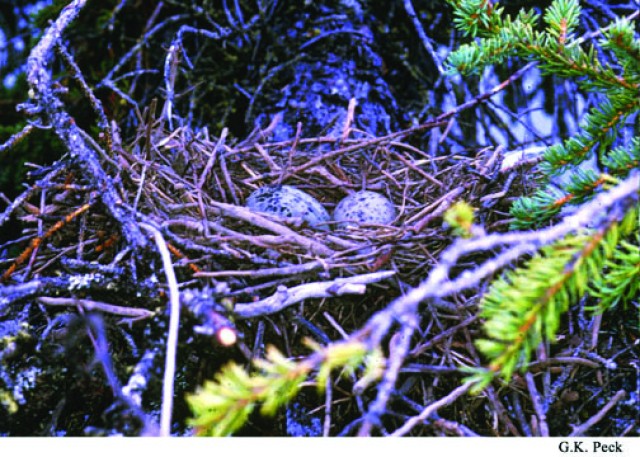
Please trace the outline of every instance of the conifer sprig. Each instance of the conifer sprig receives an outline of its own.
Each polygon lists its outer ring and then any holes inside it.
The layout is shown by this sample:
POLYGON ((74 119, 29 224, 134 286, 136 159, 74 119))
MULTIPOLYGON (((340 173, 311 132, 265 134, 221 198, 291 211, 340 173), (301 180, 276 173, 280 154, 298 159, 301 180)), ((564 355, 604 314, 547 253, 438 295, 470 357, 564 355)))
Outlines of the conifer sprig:
MULTIPOLYGON (((476 340, 476 345, 491 361, 488 368, 489 373, 498 373, 508 381, 516 369, 528 366, 531 352, 544 340, 554 341, 563 315, 584 293, 597 287, 597 296, 605 296, 607 291, 616 290, 620 296, 630 297, 637 288, 636 283, 640 273, 638 264, 633 264, 638 252, 637 248, 625 242, 626 250, 620 253, 617 247, 623 237, 638 229, 637 212, 632 212, 620 223, 613 220, 598 230, 568 237, 543 249, 524 266, 509 272, 493 283, 491 288, 480 304, 481 315, 485 320, 484 328, 487 338, 476 340), (613 265, 617 266, 604 276, 605 268, 613 265), (615 283, 622 275, 625 280, 619 287, 615 283)), ((480 371, 478 380, 488 381, 487 371, 480 371)), ((603 308, 610 307, 607 301, 603 308)))
MULTIPOLYGON (((548 74, 574 79, 582 89, 598 93, 600 102, 584 118, 579 133, 547 149, 539 169, 541 187, 530 197, 522 197, 512 206, 513 228, 524 229, 546 224, 568 206, 584 203, 626 177, 640 165, 640 136, 625 146, 612 147, 617 141, 620 128, 629 117, 640 111, 640 41, 635 34, 634 24, 627 20, 619 20, 601 31, 600 49, 611 52, 604 58, 593 45, 584 45, 574 35, 580 20, 580 7, 577 0, 554 0, 543 16, 544 27, 540 28, 538 15, 520 12, 515 19, 493 17, 490 22, 500 27, 488 27, 477 33, 478 26, 466 15, 483 16, 477 8, 488 8, 491 14, 501 14, 501 10, 482 2, 451 1, 458 11, 456 25, 465 33, 479 38, 474 42, 460 47, 448 60, 450 70, 465 74, 477 72, 488 65, 499 63, 508 57, 537 60, 542 71, 548 74), (579 167, 586 161, 596 161, 601 168, 579 167)), ((640 280, 639 208, 635 205, 617 218, 610 214, 609 222, 567 237, 543 249, 523 266, 507 273, 494 283, 480 305, 487 338, 477 341, 477 346, 490 361, 487 369, 472 369, 476 392, 499 374, 507 381, 516 369, 526 369, 532 352, 541 342, 555 340, 562 314, 587 293, 599 302, 590 310, 601 312, 637 297, 640 280)))
MULTIPOLYGON (((602 63, 594 45, 581 47, 582 42, 573 36, 579 22, 581 9, 577 0, 554 0, 543 16, 544 27, 540 28, 540 16, 532 12, 521 11, 515 18, 503 14, 503 10, 486 1, 447 0, 456 8, 456 26, 466 34, 479 37, 477 41, 462 46, 448 57, 448 71, 464 74, 477 73, 486 66, 503 62, 506 58, 517 57, 527 60, 537 60, 543 72, 566 78, 573 78, 582 89, 598 93, 601 100, 584 118, 579 133, 548 149, 540 166, 541 183, 547 182, 555 175, 566 174, 565 185, 559 190, 550 187, 539 189, 534 197, 524 197, 513 206, 512 213, 515 217, 514 228, 522 229, 545 223, 560 212, 563 206, 577 203, 594 195, 600 190, 601 179, 594 173, 589 176, 575 170, 577 166, 595 156, 600 163, 608 164, 609 150, 616 140, 619 127, 632 115, 640 111, 640 40, 635 36, 633 23, 623 19, 603 30, 600 47, 611 52, 617 63, 602 63)), ((627 154, 616 151, 615 171, 637 166, 633 149, 627 154)))
POLYGON ((197 434, 203 436, 227 436, 232 434, 245 423, 252 412, 260 405, 260 413, 264 415, 274 415, 278 409, 289 402, 300 390, 317 369, 316 382, 317 388, 322 391, 332 370, 340 368, 343 373, 352 373, 358 368, 364 365, 361 381, 371 382, 379 377, 385 362, 380 351, 368 349, 365 344, 353 340, 333 344, 323 347, 312 342, 307 343, 314 352, 310 356, 299 361, 290 360, 272 346, 268 348, 266 358, 254 360, 255 370, 249 371, 232 362, 227 365, 218 373, 213 381, 207 381, 195 394, 186 397, 194 416, 191 423, 195 428, 197 434))
POLYGON ((640 239, 637 235, 635 239, 635 244, 628 242, 622 241, 618 249, 614 252, 612 259, 607 261, 606 265, 608 269, 606 273, 594 283, 594 287, 590 291, 593 296, 601 299, 598 306, 592 309, 600 313, 604 312, 620 303, 625 304, 640 295, 640 245, 640 239))

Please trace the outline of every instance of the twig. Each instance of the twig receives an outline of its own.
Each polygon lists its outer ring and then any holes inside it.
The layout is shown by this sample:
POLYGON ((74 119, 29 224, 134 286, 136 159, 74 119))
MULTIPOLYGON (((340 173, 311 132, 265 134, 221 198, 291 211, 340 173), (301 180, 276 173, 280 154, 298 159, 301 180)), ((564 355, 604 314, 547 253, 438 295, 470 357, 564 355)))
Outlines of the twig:
MULTIPOLYGON (((150 38, 164 28, 176 22, 190 18, 188 14, 182 14, 169 17, 159 24, 154 27, 142 36, 130 50, 112 67, 109 72, 101 82, 97 84, 97 88, 104 87, 115 88, 114 81, 115 81, 114 76, 121 68, 125 66, 130 59, 143 47, 148 45, 150 41, 150 38)), ((123 95, 128 98, 128 96, 118 90, 123 95)), ((130 74, 136 74, 134 71, 130 74)), ((136 106, 134 101, 134 106, 136 106)))
POLYGON ((301 136, 302 130, 302 122, 298 122, 296 128, 296 132, 291 146, 287 152, 287 162, 283 168, 280 176, 276 182, 279 187, 285 179, 287 170, 291 168, 293 161, 294 156, 296 153, 299 141, 301 136))
POLYGON ((339 268, 345 266, 341 264, 335 265, 322 261, 318 260, 299 265, 294 265, 278 268, 266 268, 251 270, 232 270, 205 272, 194 273, 194 277, 212 278, 219 277, 249 277, 253 278, 277 276, 283 276, 296 275, 320 269, 324 269, 339 268))
POLYGON ((424 343, 417 346, 413 349, 411 353, 412 357, 416 357, 420 355, 425 353, 428 349, 432 347, 437 343, 445 339, 450 338, 453 334, 466 327, 467 327, 474 322, 480 319, 480 315, 473 315, 466 319, 462 322, 456 325, 451 327, 446 330, 439 333, 431 339, 424 343))
MULTIPOLYGON (((209 221, 204 223, 183 217, 179 219, 164 220, 163 227, 183 227, 201 233, 205 231, 205 228, 214 230, 220 234, 226 235, 225 242, 231 237, 236 241, 246 241, 256 246, 269 248, 274 247, 291 246, 296 245, 308 250, 310 254, 326 253, 326 247, 318 242, 312 240, 276 222, 268 220, 267 218, 239 207, 241 213, 245 215, 247 222, 255 222, 254 225, 272 228, 276 231, 282 232, 282 236, 268 235, 257 235, 245 234, 228 228, 221 224, 209 221)), ((290 220, 297 222, 301 222, 301 218, 290 218, 290 220)), ((209 236, 210 240, 215 239, 215 236, 209 236)), ((219 202, 209 204, 212 206, 219 202)), ((217 237, 220 239, 225 237, 217 237)))
POLYGON ((113 285, 113 277, 100 273, 92 272, 85 274, 66 275, 51 277, 43 277, 20 284, 5 286, 0 285, 0 313, 2 313, 5 307, 13 303, 33 297, 37 297, 43 294, 62 294, 72 292, 76 290, 91 290, 89 289, 104 290, 113 285))
POLYGON ((16 133, 10 136, 4 143, 0 144, 0 153, 5 151, 11 149, 27 137, 34 131, 34 126, 31 124, 27 124, 23 129, 16 133))
POLYGON ((426 34, 412 4, 411 0, 404 0, 405 11, 412 21, 424 48, 431 57, 438 70, 439 75, 442 76, 446 73, 440 59, 434 49, 429 38, 426 34))
POLYGON ((95 95, 85 80, 80 69, 62 41, 58 41, 56 45, 59 54, 70 71, 71 74, 80 87, 82 92, 89 101, 92 108, 98 119, 98 126, 104 131, 106 143, 110 154, 113 156, 113 149, 112 151, 113 142, 110 123, 106 115, 101 102, 95 95))
POLYGON ((552 358, 548 358, 544 360, 531 362, 528 366, 529 370, 537 370, 542 369, 549 366, 565 364, 570 364, 583 365, 592 368, 598 368, 602 366, 602 364, 589 360, 585 358, 577 357, 554 357, 552 358))
POLYGON ((528 372, 525 376, 527 387, 529 391, 531 401, 535 412, 538 419, 538 428, 539 436, 545 437, 549 437, 549 433, 548 426, 546 420, 546 414, 540 401, 539 394, 536 388, 534 379, 532 373, 528 372))
POLYGON ((341 141, 344 142, 348 137, 350 133, 351 129, 351 125, 353 122, 355 114, 355 109, 357 105, 357 101, 355 97, 352 97, 349 101, 347 112, 347 114, 343 128, 341 136, 341 141))
POLYGON ((585 434, 589 429, 603 419, 606 414, 610 410, 620 401, 626 397, 626 392, 623 390, 619 390, 603 408, 596 414, 590 418, 585 422, 579 426, 575 426, 573 431, 568 435, 572 437, 575 436, 581 436, 585 434))
POLYGON ((389 356, 387 365, 382 379, 378 386, 378 393, 375 400, 371 404, 362 424, 358 434, 360 436, 369 436, 372 428, 378 424, 379 419, 385 412, 387 403, 393 393, 399 372, 409 350, 411 342, 411 338, 418 325, 417 319, 406 319, 399 332, 392 337, 389 344, 389 356))
POLYGON ((500 396, 492 385, 488 385, 484 392, 484 393, 491 404, 495 413, 495 421, 494 430, 498 432, 498 420, 502 420, 506 428, 512 436, 521 436, 519 431, 511 419, 511 415, 502 402, 500 396))
POLYGON ((163 382, 163 390, 161 410, 160 431, 160 436, 169 436, 171 431, 171 421, 174 391, 173 393, 178 336, 180 312, 180 306, 178 285, 169 250, 165 241, 160 231, 151 225, 142 222, 140 226, 151 233, 154 237, 156 245, 161 256, 169 290, 170 310, 170 318, 167 341, 167 346, 165 368, 163 382))
POLYGON ((77 125, 68 113, 63 110, 63 102, 57 97, 52 85, 51 74, 47 66, 51 58, 53 48, 62 37, 62 33, 77 16, 86 4, 86 0, 74 0, 62 10, 59 16, 45 32, 41 39, 32 50, 27 61, 27 80, 37 102, 36 106, 29 103, 19 106, 29 114, 34 115, 46 114, 55 132, 69 151, 72 158, 79 164, 94 187, 100 190, 100 198, 112 215, 121 224, 123 234, 127 241, 132 247, 137 248, 145 246, 146 242, 130 212, 125 210, 122 205, 122 199, 117 193, 112 180, 103 170, 98 157, 94 150, 90 148, 84 140, 77 125))
POLYGON ((411 230, 417 233, 421 232, 427 224, 437 217, 441 215, 450 207, 454 200, 462 194, 465 190, 464 186, 458 186, 422 210, 417 214, 408 219, 405 223, 408 225, 415 221, 417 222, 411 227, 411 230))
POLYGON ((131 414, 139 419, 144 426, 143 433, 148 434, 154 434, 156 427, 149 419, 137 404, 124 394, 122 390, 121 385, 114 369, 105 329, 102 320, 95 316, 88 316, 86 322, 87 334, 93 345, 96 358, 102 366, 107 381, 115 397, 119 399, 129 409, 131 414))
POLYGON ((157 355, 157 351, 152 349, 153 350, 147 350, 143 356, 135 366, 131 375, 126 385, 121 388, 122 395, 129 399, 134 404, 141 407, 142 401, 142 396, 149 383, 149 379, 152 377, 155 365, 155 359, 157 355))
MULTIPOLYGON (((606 27, 600 28, 596 31, 591 33, 586 34, 577 39, 572 42, 568 43, 567 47, 568 46, 580 45, 581 44, 588 40, 591 40, 596 37, 601 35, 615 25, 617 21, 612 21, 612 23, 606 27)), ((631 21, 640 15, 640 11, 636 11, 632 13, 624 18, 627 21, 631 21)))
POLYGON ((328 437, 330 433, 331 425, 331 409, 333 393, 331 376, 327 376, 325 384, 325 410, 323 428, 323 437, 328 437))
MULTIPOLYGON (((240 200, 235 189, 235 185, 231 175, 229 172, 227 165, 226 153, 220 153, 220 168, 222 172, 230 194, 235 205, 239 205, 240 200)), ((223 134, 226 132, 223 130, 223 134)))
POLYGON ((395 275, 395 271, 383 271, 374 273, 359 275, 347 278, 339 278, 329 281, 311 283, 289 288, 283 285, 279 286, 275 294, 265 299, 252 303, 237 303, 234 308, 234 314, 240 319, 244 319, 276 313, 287 307, 306 299, 315 298, 329 298, 349 294, 363 294, 366 290, 366 284, 376 283, 395 275))
POLYGON ((454 433, 458 436, 473 437, 479 437, 481 436, 466 426, 457 422, 439 418, 432 422, 434 426, 445 430, 450 433, 454 433))
POLYGON ((209 174, 211 171, 218 155, 218 152, 225 142, 228 134, 228 128, 224 127, 222 131, 219 139, 214 147, 211 151, 205 167, 201 174, 197 184, 197 188, 199 193, 204 186, 209 174))
MULTIPOLYGON (((446 120, 431 120, 420 125, 379 137, 364 141, 360 140, 354 142, 346 141, 348 145, 326 153, 321 154, 298 166, 290 170, 286 176, 292 176, 298 174, 327 160, 354 151, 358 151, 381 144, 383 144, 399 138, 405 137, 417 132, 445 124, 446 120)), ((249 181, 255 181, 275 177, 279 174, 275 172, 269 172, 255 178, 250 179, 249 181)), ((323 138, 307 141, 312 143, 320 140, 332 143, 339 141, 339 139, 328 139, 323 138)), ((450 111, 452 116, 458 112, 454 110, 450 111)), ((300 144, 305 143, 301 139, 300 144)), ((290 142, 284 142, 284 144, 290 144, 290 142)))
POLYGON ((25 262, 40 246, 54 234, 77 217, 92 207, 95 202, 95 198, 91 198, 88 203, 81 206, 54 224, 40 237, 33 238, 27 248, 16 258, 14 262, 0 277, 0 283, 8 280, 19 266, 25 262))
POLYGON ((137 320, 140 319, 144 319, 152 317, 156 313, 143 308, 139 308, 125 307, 97 301, 85 299, 56 297, 39 297, 38 301, 43 304, 49 306, 75 306, 82 308, 86 311, 101 311, 110 314, 131 317, 137 320))
POLYGON ((218 32, 203 29, 199 29, 186 25, 182 25, 176 34, 170 46, 165 59, 164 71, 165 87, 165 103, 162 116, 168 121, 170 130, 173 130, 173 120, 174 116, 173 111, 175 92, 175 83, 178 73, 179 56, 183 55, 186 65, 190 68, 194 67, 184 50, 183 43, 183 36, 187 33, 203 36, 213 40, 219 40, 226 37, 231 34, 231 30, 227 28, 220 28, 218 32))
POLYGON ((402 436, 407 434, 412 429, 426 420, 441 408, 451 404, 461 396, 465 394, 473 387, 474 383, 468 382, 454 390, 448 395, 426 407, 418 416, 415 416, 406 421, 402 426, 394 431, 390 436, 402 436))
POLYGON ((520 400, 520 394, 515 391, 511 392, 512 403, 511 408, 513 411, 513 415, 520 425, 522 431, 525 436, 529 437, 533 436, 530 425, 525 416, 520 400))
POLYGON ((14 211, 30 198, 37 190, 46 188, 50 186, 53 179, 65 171, 64 166, 58 163, 54 165, 54 169, 48 173, 41 179, 18 196, 11 202, 4 212, 0 213, 0 227, 8 220, 14 211))
MULTIPOLYGON (((390 148, 390 153, 394 155, 400 161, 412 170, 416 172, 424 177, 429 181, 441 188, 445 187, 443 183, 419 167, 410 160, 406 158, 400 153, 391 149, 390 148)), ((392 145, 398 145, 401 143, 395 142, 391 142, 392 145)))

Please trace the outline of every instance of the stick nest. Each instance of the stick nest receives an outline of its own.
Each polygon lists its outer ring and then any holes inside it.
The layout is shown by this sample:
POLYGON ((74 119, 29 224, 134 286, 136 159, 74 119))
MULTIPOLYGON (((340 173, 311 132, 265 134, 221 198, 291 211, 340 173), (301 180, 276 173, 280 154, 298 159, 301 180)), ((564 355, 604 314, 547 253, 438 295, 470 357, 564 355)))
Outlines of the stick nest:
POLYGON ((232 146, 217 138, 209 138, 203 133, 196 135, 185 129, 179 129, 169 134, 158 137, 153 146, 152 159, 142 159, 143 154, 126 155, 126 167, 138 188, 131 187, 131 193, 140 192, 138 208, 181 239, 188 261, 199 269, 195 276, 234 279, 265 268, 282 269, 282 274, 290 276, 280 281, 300 281, 300 276, 290 273, 306 273, 301 266, 317 261, 316 271, 339 277, 365 273, 391 267, 404 282, 413 283, 423 278, 428 265, 448 240, 439 218, 429 225, 438 206, 432 204, 460 185, 456 177, 468 162, 437 160, 394 138, 373 138, 341 141, 333 138, 309 138, 277 143, 249 139, 232 146), (292 185, 314 196, 331 213, 339 201, 350 193, 362 189, 364 183, 365 188, 387 195, 396 206, 399 215, 392 226, 339 229, 333 224, 330 230, 317 230, 294 218, 286 219, 251 212, 243 205, 249 194, 261 186, 279 184, 292 185))

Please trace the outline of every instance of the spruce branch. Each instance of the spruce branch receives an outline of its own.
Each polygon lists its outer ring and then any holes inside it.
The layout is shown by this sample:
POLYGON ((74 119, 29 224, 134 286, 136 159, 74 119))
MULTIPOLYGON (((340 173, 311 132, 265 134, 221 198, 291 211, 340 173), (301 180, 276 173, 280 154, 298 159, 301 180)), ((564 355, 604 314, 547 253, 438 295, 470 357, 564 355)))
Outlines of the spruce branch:
POLYGON ((579 133, 561 143, 549 147, 539 168, 543 186, 531 197, 523 197, 513 205, 511 213, 515 218, 513 228, 522 229, 545 223, 568 205, 574 205, 591 198, 602 190, 602 185, 606 180, 606 174, 576 170, 577 166, 595 157, 599 163, 612 166, 609 172, 616 178, 624 178, 627 170, 637 167, 638 145, 635 140, 627 153, 620 149, 610 150, 617 139, 618 131, 627 119, 640 111, 640 42, 634 32, 634 24, 630 18, 617 21, 603 30, 600 45, 602 49, 611 51, 618 64, 603 63, 593 44, 583 48, 583 41, 572 36, 579 22, 581 9, 577 0, 554 0, 543 15, 544 29, 539 31, 539 17, 533 13, 520 12, 516 17, 506 16, 498 18, 503 11, 495 9, 487 2, 449 1, 456 9, 457 25, 462 31, 480 37, 476 42, 464 45, 450 55, 448 61, 449 71, 467 74, 479 71, 487 65, 501 63, 507 56, 536 61, 543 72, 566 78, 574 78, 582 89, 601 94, 603 100, 584 117, 579 133), (499 25, 498 29, 485 28, 481 34, 473 18, 486 17, 484 22, 499 25), (564 179, 560 188, 547 184, 553 177, 562 175, 564 179))
POLYGON ((487 35, 493 34, 499 31, 502 19, 501 16, 503 9, 494 7, 493 3, 489 0, 447 0, 454 8, 455 19, 454 20, 454 25, 465 33, 472 36, 488 34, 487 35))
POLYGON ((609 169, 612 174, 619 177, 624 178, 633 170, 640 168, 640 137, 633 139, 629 148, 619 147, 611 150, 603 156, 602 161, 603 165, 609 169))
POLYGON ((342 374, 349 374, 364 365, 362 379, 371 382, 380 376, 385 362, 381 352, 376 349, 369 349, 367 345, 354 338, 346 341, 329 345, 324 347, 312 342, 306 342, 313 351, 311 355, 299 361, 290 360, 272 346, 267 349, 266 359, 254 359, 254 370, 250 372, 232 362, 227 365, 218 373, 213 381, 208 381, 195 393, 187 397, 187 401, 194 415, 192 422, 198 435, 207 436, 229 436, 240 428, 260 403, 260 414, 274 415, 278 409, 289 402, 300 390, 312 374, 317 371, 315 384, 321 392, 324 388, 329 375, 334 369, 342 368, 342 374))
POLYGON ((621 303, 625 306, 633 299, 640 295, 640 235, 637 234, 628 241, 623 240, 605 263, 605 270, 603 274, 595 279, 589 289, 589 294, 600 299, 598 305, 590 309, 598 313, 603 313, 621 303))
POLYGON ((527 366, 532 351, 544 340, 554 341, 562 317, 572 303, 577 301, 587 290, 590 277, 599 279, 608 253, 613 251, 620 238, 619 223, 613 220, 593 233, 570 236, 543 249, 527 263, 525 267, 510 271, 492 285, 491 289, 480 304, 481 316, 486 319, 484 328, 488 338, 477 340, 476 344, 482 353, 491 360, 489 370, 500 374, 508 381, 516 368, 527 366))
MULTIPOLYGON (((479 38, 451 54, 448 61, 449 71, 464 74, 476 73, 486 66, 499 63, 508 57, 536 60, 543 73, 574 79, 582 89, 601 94, 601 101, 584 117, 579 134, 548 148, 539 167, 541 187, 530 197, 521 197, 511 208, 514 229, 524 229, 547 222, 566 208, 595 200, 613 184, 625 179, 638 180, 638 175, 628 175, 640 163, 640 140, 636 137, 625 147, 611 148, 618 139, 618 131, 627 119, 640 111, 640 42, 635 33, 632 17, 614 22, 611 26, 601 29, 600 50, 611 51, 605 59, 593 45, 583 46, 584 41, 573 36, 581 17, 578 0, 554 0, 543 15, 544 29, 539 30, 537 15, 521 13, 516 17, 492 18, 492 24, 500 24, 499 30, 486 28, 481 33, 471 17, 484 17, 497 11, 483 2, 449 1, 456 9, 456 26, 465 33, 479 38), (606 168, 602 171, 578 166, 593 159, 606 168)), ((583 226, 582 230, 569 234, 544 247, 524 265, 506 273, 494 283, 480 305, 487 338, 476 341, 477 348, 490 360, 488 369, 469 369, 476 392, 492 380, 496 372, 508 381, 514 371, 526 367, 533 349, 545 340, 554 340, 561 318, 568 308, 586 294, 600 298, 600 303, 591 311, 603 312, 638 295, 638 235, 638 200, 633 204, 583 226)))
POLYGON ((626 78, 631 81, 636 83, 640 82, 640 42, 634 37, 633 26, 627 18, 615 22, 609 29, 604 32, 605 39, 601 42, 601 46, 605 49, 610 49, 616 56, 619 60, 624 72, 626 78))

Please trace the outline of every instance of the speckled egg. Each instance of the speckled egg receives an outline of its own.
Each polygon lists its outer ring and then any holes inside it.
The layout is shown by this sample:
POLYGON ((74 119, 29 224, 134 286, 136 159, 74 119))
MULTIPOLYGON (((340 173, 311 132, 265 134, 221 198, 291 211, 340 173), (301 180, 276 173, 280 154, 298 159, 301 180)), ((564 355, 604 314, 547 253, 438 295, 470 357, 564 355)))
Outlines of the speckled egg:
POLYGON ((375 192, 369 191, 361 191, 350 195, 343 199, 336 207, 334 213, 334 218, 340 228, 345 228, 350 225, 359 224, 366 224, 389 225, 396 219, 396 211, 392 202, 384 196, 375 192))
POLYGON ((325 230, 328 228, 325 223, 330 220, 330 215, 322 205, 312 196, 294 187, 286 185, 279 186, 265 186, 258 189, 249 196, 246 201, 246 206, 253 211, 270 214, 282 217, 293 217, 300 218, 308 223, 312 227, 325 230))

